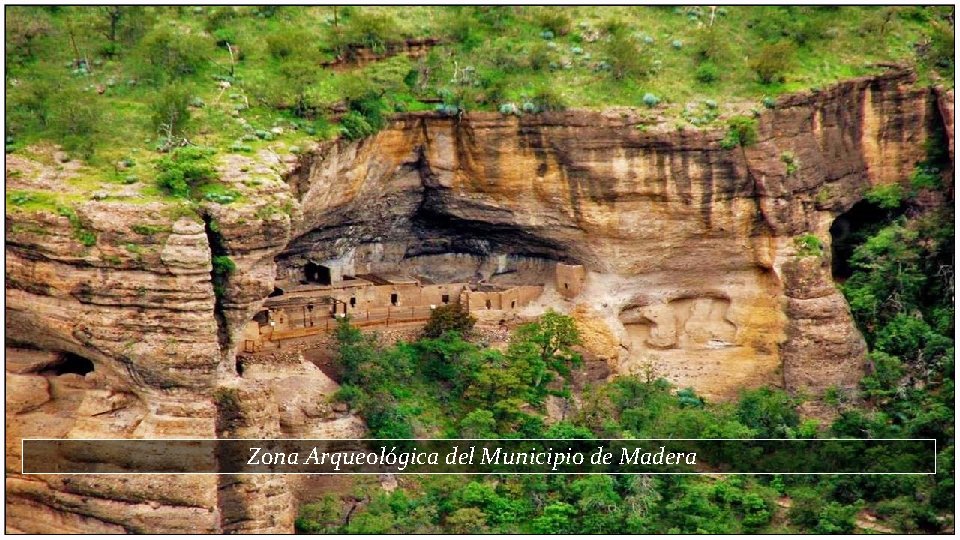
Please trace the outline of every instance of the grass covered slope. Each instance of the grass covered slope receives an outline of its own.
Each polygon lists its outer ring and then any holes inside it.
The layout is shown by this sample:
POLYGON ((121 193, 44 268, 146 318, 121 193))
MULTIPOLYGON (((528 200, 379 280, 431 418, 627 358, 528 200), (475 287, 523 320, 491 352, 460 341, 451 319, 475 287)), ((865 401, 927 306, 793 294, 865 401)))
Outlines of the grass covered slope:
POLYGON ((918 64, 928 80, 936 70, 953 79, 952 8, 888 7, 600 7, 8 7, 7 12, 7 151, 18 151, 39 141, 54 141, 105 172, 136 151, 146 158, 188 142, 230 152, 254 152, 275 138, 291 148, 317 138, 366 136, 381 128, 389 112, 437 108, 446 113, 475 110, 527 113, 566 107, 655 106, 697 124, 709 123, 714 115, 685 112, 685 103, 700 99, 722 108, 729 102, 759 101, 783 92, 819 86, 876 70, 875 63, 898 62, 918 64), (409 38, 441 41, 417 58, 396 53, 409 38))

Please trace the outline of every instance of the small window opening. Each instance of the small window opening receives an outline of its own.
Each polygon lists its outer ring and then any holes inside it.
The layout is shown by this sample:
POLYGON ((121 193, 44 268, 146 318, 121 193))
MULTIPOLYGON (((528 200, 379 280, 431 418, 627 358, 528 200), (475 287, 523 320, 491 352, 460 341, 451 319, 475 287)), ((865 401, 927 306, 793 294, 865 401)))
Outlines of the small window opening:
POLYGON ((390 299, 391 305, 396 306, 398 305, 398 294, 396 293, 392 293, 390 297, 390 299))
POLYGON ((443 294, 441 298, 443 304, 448 304, 449 302, 449 295, 447 294, 443 294))

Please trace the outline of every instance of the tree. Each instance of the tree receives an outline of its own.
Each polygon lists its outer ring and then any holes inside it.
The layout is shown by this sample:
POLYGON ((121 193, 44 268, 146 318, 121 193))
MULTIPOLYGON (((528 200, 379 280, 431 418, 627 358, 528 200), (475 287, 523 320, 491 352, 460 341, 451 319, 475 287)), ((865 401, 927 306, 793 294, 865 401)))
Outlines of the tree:
POLYGON ((95 25, 102 35, 108 40, 108 45, 102 50, 107 56, 115 56, 119 51, 121 45, 131 45, 143 36, 153 23, 152 17, 146 8, 141 6, 131 6, 114 5, 110 6, 101 6, 96 8, 100 15, 95 25))
POLYGON ((710 62, 714 64, 721 65, 725 64, 730 58, 729 33, 729 29, 725 29, 720 25, 709 25, 700 30, 694 44, 694 49, 698 62, 710 62))
POLYGON ((177 197, 189 197, 191 189, 216 178, 216 169, 212 159, 213 150, 192 146, 176 148, 172 153, 158 160, 156 164, 158 185, 165 191, 177 197))
POLYGON ((653 64, 648 50, 633 36, 628 34, 626 30, 612 32, 604 48, 605 58, 610 65, 613 76, 617 79, 647 77, 653 70, 653 64))
POLYGON ((780 41, 773 44, 767 44, 762 47, 755 57, 752 58, 749 63, 750 68, 756 73, 761 83, 768 84, 783 82, 786 72, 790 69, 794 52, 794 47, 789 41, 780 41))
POLYGON ((372 362, 376 353, 374 342, 368 337, 364 336, 360 329, 351 324, 349 317, 338 318, 334 332, 339 362, 344 370, 342 378, 343 382, 354 384, 361 380, 363 366, 372 362))
POLYGON ((748 427, 757 430, 757 436, 761 438, 784 438, 790 433, 790 429, 796 427, 799 423, 799 416, 796 410, 797 403, 788 395, 782 391, 765 387, 754 390, 747 390, 742 392, 737 409, 737 416, 740 422, 748 427))
POLYGON ((460 433, 463 438, 471 438, 475 439, 494 438, 497 436, 496 431, 496 421, 492 412, 485 409, 475 409, 464 417, 460 423, 460 433))
POLYGON ((48 102, 49 112, 49 126, 53 135, 67 150, 80 152, 85 158, 93 154, 97 134, 102 130, 103 112, 96 95, 73 88, 64 88, 56 93, 48 102))
POLYGON ((423 336, 430 338, 437 338, 448 332, 456 332, 463 336, 467 336, 472 330, 476 322, 476 318, 472 316, 466 308, 458 302, 454 302, 446 305, 439 306, 432 310, 428 321, 423 330, 423 336))
POLYGON ((140 69, 142 76, 158 85, 196 73, 207 65, 213 48, 212 43, 196 34, 176 30, 166 25, 159 25, 153 29, 141 40, 136 57, 142 61, 140 69))
POLYGON ((40 131, 47 128, 50 120, 51 110, 56 103, 55 97, 60 90, 53 73, 40 72, 34 69, 35 76, 14 87, 8 89, 7 115, 8 131, 15 132, 26 132, 32 130, 40 131))
POLYGON ((574 481, 571 485, 571 492, 576 498, 576 504, 580 511, 581 531, 585 533, 601 533, 616 534, 621 532, 621 511, 622 499, 617 492, 613 478, 605 475, 594 475, 574 481))
POLYGON ((580 343, 580 337, 574 321, 571 317, 560 314, 550 309, 535 322, 523 325, 516 330, 512 343, 522 344, 527 343, 534 345, 541 361, 551 369, 564 376, 568 376, 570 367, 578 365, 581 361, 580 355, 573 351, 572 347, 580 343))
POLYGON ((532 520, 532 529, 535 534, 568 534, 574 532, 572 517, 577 513, 576 508, 569 504, 564 502, 557 502, 549 505, 544 508, 542 515, 532 520))
POLYGON ((384 52, 388 44, 399 39, 399 30, 393 18, 369 12, 365 9, 355 9, 346 21, 335 28, 330 40, 334 45, 334 50, 338 56, 349 58, 354 52, 354 48, 363 47, 370 49, 377 54, 384 52))
POLYGON ((153 127, 158 134, 169 139, 182 136, 190 119, 190 111, 189 106, 191 97, 186 88, 178 84, 173 84, 164 88, 151 103, 153 127))
POLYGON ((467 507, 469 508, 461 508, 456 510, 446 518, 446 524, 449 531, 454 534, 478 534, 486 531, 486 514, 480 509, 467 507))
POLYGON ((52 27, 48 14, 34 7, 18 6, 11 6, 6 8, 5 45, 9 56, 22 62, 33 60, 36 53, 36 43, 51 33, 52 27))
POLYGON ((481 363, 478 347, 462 339, 459 333, 455 331, 449 331, 437 338, 422 338, 413 344, 420 370, 425 375, 436 380, 452 383, 454 391, 462 391, 473 379, 481 363))

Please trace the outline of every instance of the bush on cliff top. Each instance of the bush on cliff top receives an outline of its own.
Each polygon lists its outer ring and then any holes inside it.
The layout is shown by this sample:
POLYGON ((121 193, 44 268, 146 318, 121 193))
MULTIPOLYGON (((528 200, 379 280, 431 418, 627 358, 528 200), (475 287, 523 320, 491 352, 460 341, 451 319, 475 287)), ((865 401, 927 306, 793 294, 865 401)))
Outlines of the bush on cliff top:
POLYGON ((205 182, 215 180, 216 172, 212 157, 215 152, 211 149, 190 146, 175 149, 171 154, 162 158, 156 162, 156 168, 158 172, 157 180, 158 186, 166 192, 176 197, 185 198, 191 196, 191 190, 205 182))

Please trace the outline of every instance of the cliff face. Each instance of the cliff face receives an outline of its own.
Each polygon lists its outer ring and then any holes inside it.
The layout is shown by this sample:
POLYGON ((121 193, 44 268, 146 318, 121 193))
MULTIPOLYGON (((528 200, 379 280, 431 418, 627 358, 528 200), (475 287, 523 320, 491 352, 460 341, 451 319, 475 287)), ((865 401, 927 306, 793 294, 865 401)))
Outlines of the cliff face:
MULTIPOLYGON (((669 129, 631 111, 550 113, 517 118, 482 112, 454 119, 419 113, 400 117, 387 129, 366 141, 325 143, 299 157, 262 153, 254 157, 230 156, 223 161, 220 176, 247 197, 234 205, 205 204, 197 218, 168 203, 141 204, 122 196, 83 202, 72 219, 50 211, 26 213, 7 207, 7 337, 8 513, 12 529, 27 531, 290 531, 292 520, 280 477, 242 480, 212 476, 113 480, 20 476, 18 458, 20 437, 215 437, 233 433, 269 435, 316 432, 282 417, 285 397, 251 374, 237 375, 235 360, 240 332, 272 290, 277 275, 294 274, 307 258, 344 261, 371 270, 443 267, 467 274, 500 257, 533 267, 559 260, 583 265, 588 272, 584 292, 572 301, 557 300, 556 307, 588 313, 620 343, 606 355, 614 372, 652 371, 707 395, 726 398, 743 386, 772 384, 817 395, 829 386, 852 387, 859 378, 865 348, 829 272, 829 226, 873 185, 906 181, 946 103, 929 89, 915 88, 910 73, 894 73, 846 82, 819 92, 785 97, 759 117, 758 144, 726 151, 720 144, 725 132, 669 129), (815 233, 827 246, 824 258, 797 257, 794 236, 815 233), (228 390, 242 396, 251 414, 231 424, 218 397, 228 390), (210 256, 229 255, 238 268, 215 289, 210 256), (77 227, 96 233, 96 244, 87 247, 77 239, 77 227), (75 366, 92 361, 92 371, 75 366)), ((12 189, 34 185, 37 165, 10 156, 7 181, 12 189)), ((300 370, 297 377, 319 376, 300 370)))

